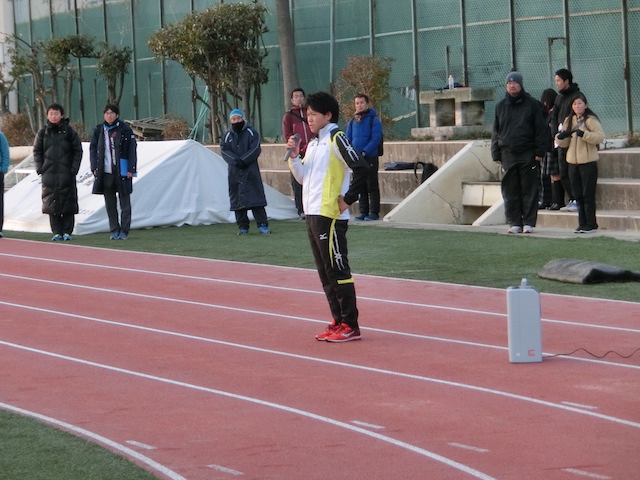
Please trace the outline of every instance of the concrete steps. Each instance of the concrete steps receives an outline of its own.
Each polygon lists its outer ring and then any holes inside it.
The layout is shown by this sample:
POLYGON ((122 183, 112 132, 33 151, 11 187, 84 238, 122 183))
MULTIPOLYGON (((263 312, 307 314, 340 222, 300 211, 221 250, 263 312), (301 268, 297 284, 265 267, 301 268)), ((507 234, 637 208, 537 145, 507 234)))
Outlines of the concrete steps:
MULTIPOLYGON (((640 231, 640 148, 600 150, 599 177, 596 197, 597 201, 597 217, 600 228, 604 230, 627 231, 640 231)), ((413 162, 417 160, 436 164, 439 168, 465 146, 467 142, 385 142, 385 155, 380 159, 381 215, 385 215, 416 189, 419 185, 412 170, 400 171, 383 171, 384 162, 397 161, 413 162)), ((283 144, 267 144, 262 146, 260 161, 263 181, 286 195, 291 195, 290 178, 286 164, 283 160, 285 149, 283 144)), ((500 186, 499 182, 466 182, 463 186, 463 203, 468 210, 479 216, 496 202, 501 200, 500 186)), ((538 217, 538 226, 573 229, 577 227, 577 213, 540 210, 538 217)), ((358 214, 357 204, 353 205, 352 212, 358 214)), ((209 148, 218 153, 220 147, 214 146, 209 148)))

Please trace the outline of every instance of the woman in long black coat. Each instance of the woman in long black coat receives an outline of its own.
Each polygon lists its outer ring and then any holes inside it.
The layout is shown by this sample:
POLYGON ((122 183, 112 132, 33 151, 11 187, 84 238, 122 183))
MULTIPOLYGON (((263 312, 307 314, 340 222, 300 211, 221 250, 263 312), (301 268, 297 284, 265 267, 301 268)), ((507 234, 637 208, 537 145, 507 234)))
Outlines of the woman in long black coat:
POLYGON ((75 215, 79 212, 76 180, 83 154, 81 141, 77 133, 69 124, 69 119, 64 117, 64 108, 58 104, 51 104, 47 110, 47 125, 38 131, 34 144, 34 158, 37 173, 41 176, 42 186, 42 212, 49 215, 53 235, 52 241, 70 240, 75 223, 75 215))

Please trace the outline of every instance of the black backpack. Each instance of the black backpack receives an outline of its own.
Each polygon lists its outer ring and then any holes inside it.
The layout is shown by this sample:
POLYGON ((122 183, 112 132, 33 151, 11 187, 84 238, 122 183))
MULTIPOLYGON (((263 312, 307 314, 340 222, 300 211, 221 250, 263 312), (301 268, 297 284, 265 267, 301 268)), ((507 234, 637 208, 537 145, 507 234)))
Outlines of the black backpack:
POLYGON ((416 161, 414 165, 414 173, 416 180, 421 184, 423 183, 432 175, 439 169, 435 164, 428 162, 430 163, 420 161, 416 161), (417 172, 420 165, 422 168, 422 174, 420 179, 418 178, 418 174, 417 172))

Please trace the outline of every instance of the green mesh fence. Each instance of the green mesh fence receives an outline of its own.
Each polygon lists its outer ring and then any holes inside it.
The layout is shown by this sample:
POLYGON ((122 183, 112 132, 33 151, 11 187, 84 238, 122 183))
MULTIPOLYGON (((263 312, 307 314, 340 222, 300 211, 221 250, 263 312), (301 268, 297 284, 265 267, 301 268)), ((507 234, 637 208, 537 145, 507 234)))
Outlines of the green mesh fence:
MULTIPOLYGON (((393 130, 386 134, 408 139, 412 128, 429 126, 429 107, 417 103, 418 92, 446 87, 448 74, 471 87, 494 88, 496 101, 504 95, 504 80, 513 63, 523 75, 525 88, 536 99, 545 88, 554 87, 553 72, 569 63, 575 79, 587 97, 591 107, 600 117, 608 136, 627 134, 632 125, 637 132, 640 121, 640 15, 640 0, 628 0, 626 15, 621 11, 621 0, 583 0, 569 3, 567 39, 562 1, 538 2, 513 0, 513 20, 509 13, 509 2, 504 0, 455 0, 388 2, 357 0, 291 0, 300 86, 308 92, 330 89, 349 56, 373 54, 393 58, 390 82, 390 103, 381 107, 394 121, 393 130), (623 34, 624 17, 628 20, 628 45, 623 34), (626 88, 625 71, 631 86, 626 88)), ((78 13, 69 0, 13 0, 15 32, 27 42, 76 33, 93 35, 96 40, 119 46, 131 46, 135 52, 135 63, 130 66, 121 103, 122 118, 160 117, 168 113, 185 118, 192 126, 201 116, 201 104, 193 99, 193 82, 175 62, 156 62, 147 48, 148 37, 163 25, 179 20, 193 10, 198 11, 219 3, 214 0, 77 0, 78 13)), ((264 137, 278 140, 284 107, 283 83, 277 33, 275 0, 265 0, 269 32, 264 36, 270 80, 260 88, 260 107, 254 121, 264 137)), ((73 121, 82 121, 90 128, 101 120, 106 93, 104 80, 96 76, 94 60, 85 59, 74 64, 82 81, 74 85, 68 110, 73 121)), ((32 80, 26 76, 19 81, 20 98, 31 95, 32 80)), ((485 121, 491 124, 495 100, 485 104, 485 121)), ((202 96, 205 92, 200 80, 194 84, 202 96)))

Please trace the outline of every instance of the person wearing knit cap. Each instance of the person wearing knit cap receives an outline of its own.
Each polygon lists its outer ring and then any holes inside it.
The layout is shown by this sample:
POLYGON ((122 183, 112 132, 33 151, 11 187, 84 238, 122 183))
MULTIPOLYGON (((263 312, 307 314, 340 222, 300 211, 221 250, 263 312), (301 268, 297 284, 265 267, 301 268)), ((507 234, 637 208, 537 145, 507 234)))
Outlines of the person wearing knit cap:
POLYGON ((228 179, 230 203, 230 209, 234 212, 240 235, 248 234, 250 225, 248 211, 251 210, 258 227, 258 231, 262 234, 269 234, 268 221, 265 208, 267 204, 264 188, 258 163, 258 158, 261 152, 260 141, 260 133, 246 121, 243 111, 239 109, 234 109, 229 113, 230 127, 221 140, 221 154, 228 166, 228 179))
POLYGON ((506 76, 506 96, 496 104, 491 143, 492 159, 501 165, 502 174, 501 187, 504 203, 506 220, 509 225, 508 233, 532 233, 537 221, 539 177, 539 164, 545 152, 545 121, 542 104, 524 91, 522 74, 513 70, 506 76))

